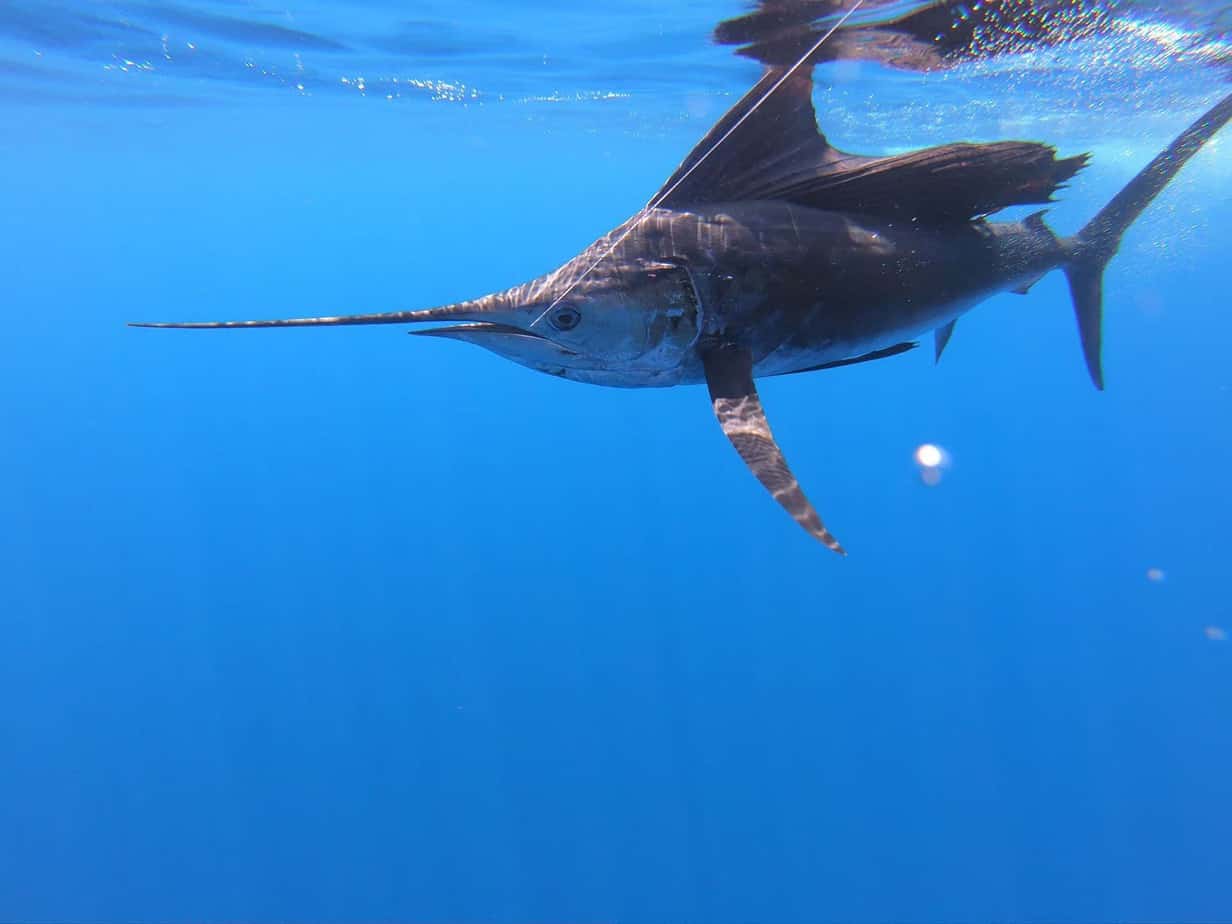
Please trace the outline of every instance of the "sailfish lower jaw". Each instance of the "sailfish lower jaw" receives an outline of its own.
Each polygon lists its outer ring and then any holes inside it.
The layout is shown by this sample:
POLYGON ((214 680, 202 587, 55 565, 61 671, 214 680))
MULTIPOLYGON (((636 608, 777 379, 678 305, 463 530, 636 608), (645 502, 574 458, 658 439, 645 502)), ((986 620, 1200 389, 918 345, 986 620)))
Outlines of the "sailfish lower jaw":
POLYGON ((498 322, 482 321, 456 324, 451 326, 408 331, 411 335, 447 338, 472 343, 508 355, 503 348, 520 349, 533 353, 550 352, 560 356, 579 356, 576 352, 530 330, 498 322))
POLYGON ((491 322, 477 322, 407 332, 413 335, 444 338, 476 345, 529 369, 583 384, 625 388, 667 387, 702 378, 686 379, 682 366, 661 367, 648 365, 638 357, 623 359, 578 352, 529 330, 510 325, 491 322))
POLYGON ((566 377, 569 369, 579 365, 586 366, 586 358, 562 345, 526 329, 505 323, 485 321, 455 324, 450 326, 408 331, 411 335, 441 338, 469 343, 486 349, 504 358, 537 371, 566 377))

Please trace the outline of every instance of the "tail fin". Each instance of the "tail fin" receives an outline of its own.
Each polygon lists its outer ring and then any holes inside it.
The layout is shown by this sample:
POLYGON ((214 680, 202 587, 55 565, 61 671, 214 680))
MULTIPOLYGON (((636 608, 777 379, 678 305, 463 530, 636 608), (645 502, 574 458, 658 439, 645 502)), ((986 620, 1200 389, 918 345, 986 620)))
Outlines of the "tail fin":
POLYGON ((1112 199, 1078 235, 1069 242, 1070 258, 1065 270, 1070 286, 1086 363, 1095 386, 1102 391, 1103 383, 1101 356, 1103 275, 1107 265, 1118 250, 1123 234, 1192 156, 1198 152, 1232 117, 1232 93, 1215 105, 1189 127, 1112 199))

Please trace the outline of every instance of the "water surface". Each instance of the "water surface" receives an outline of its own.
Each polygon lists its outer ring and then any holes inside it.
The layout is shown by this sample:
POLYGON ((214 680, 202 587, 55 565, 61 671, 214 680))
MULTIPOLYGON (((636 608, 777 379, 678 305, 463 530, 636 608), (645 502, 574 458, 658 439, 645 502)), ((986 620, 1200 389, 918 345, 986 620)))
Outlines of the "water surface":
MULTIPOLYGON (((762 384, 762 396, 789 458, 852 556, 843 562, 808 541, 756 487, 715 426, 703 388, 625 392, 558 382, 453 343, 412 340, 395 327, 204 334, 127 330, 125 320, 284 316, 420 308, 503 288, 554 267, 641 206, 714 120, 757 78, 758 66, 709 41, 715 23, 747 9, 715 0, 662 4, 297 2, 195 2, 174 4, 11 2, 0 10, 0 168, 6 358, 0 366, 0 588, 0 919, 15 920, 780 921, 1227 920, 1226 832, 1232 825, 1227 563, 1222 540, 1232 522, 1226 253, 1232 212, 1227 136, 1202 152, 1130 233, 1107 278, 1106 393, 1089 387, 1062 278, 992 300, 963 319, 940 367, 924 354, 762 384), (926 442, 949 453, 940 485, 926 487, 912 455, 926 442)), ((822 127, 840 147, 874 153, 957 139, 1033 138, 1096 156, 1048 216, 1057 231, 1073 232, 1226 87, 1226 4, 1116 4, 1117 29, 1080 42, 918 75, 850 61, 821 68, 816 102, 822 127)))

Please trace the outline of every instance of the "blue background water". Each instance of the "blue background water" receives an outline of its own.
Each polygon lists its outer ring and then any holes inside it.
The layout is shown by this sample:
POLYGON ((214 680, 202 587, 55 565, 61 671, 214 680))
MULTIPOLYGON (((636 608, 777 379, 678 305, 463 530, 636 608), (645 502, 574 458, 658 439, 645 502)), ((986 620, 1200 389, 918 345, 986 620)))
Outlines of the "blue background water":
MULTIPOLYGON (((42 39, 8 10, 0 172, 5 358, 0 371, 0 919, 15 920, 770 921, 1228 919, 1232 908, 1226 841, 1232 822, 1231 680, 1225 535, 1232 520, 1226 262, 1231 205, 1226 137, 1200 156, 1130 235, 1108 278, 1107 393, 1086 382, 1062 279, 989 302, 965 319, 939 368, 924 354, 761 385, 785 452, 852 557, 840 561, 801 535, 753 482, 714 424, 703 388, 632 392, 566 384, 448 341, 411 341, 396 327, 199 334, 125 329, 124 320, 271 316, 417 308, 499 289, 555 266, 637 208, 756 71, 704 42, 708 27, 736 5, 707 1, 664 14, 629 3, 551 23, 550 5, 424 7, 422 33, 457 38, 384 73, 475 88, 478 98, 437 87, 390 99, 340 83, 352 63, 315 54, 319 92, 227 70, 247 55, 258 72, 312 51, 189 25, 154 27, 216 54, 217 73, 124 70, 120 39, 98 26, 75 46, 42 39), (923 486, 911 455, 926 440, 945 446, 954 461, 937 488, 923 486), (568 67, 536 55, 582 48, 568 67)), ((822 124, 845 146, 874 151, 956 137, 1036 136, 1097 155, 1049 219, 1072 232, 1220 90, 1208 71, 1170 70, 1136 81, 1078 60, 1065 78, 1035 72, 924 80, 839 70, 819 97, 822 124)), ((357 10, 304 4, 321 27, 413 16, 375 3, 357 10)), ((62 36, 80 8, 41 6, 34 20, 62 36)))

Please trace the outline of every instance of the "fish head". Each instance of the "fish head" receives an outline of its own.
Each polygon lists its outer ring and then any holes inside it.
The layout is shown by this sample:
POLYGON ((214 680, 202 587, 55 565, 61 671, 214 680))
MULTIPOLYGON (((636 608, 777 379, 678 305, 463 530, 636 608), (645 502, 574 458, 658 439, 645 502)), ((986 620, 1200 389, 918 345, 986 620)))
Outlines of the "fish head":
POLYGON ((412 333, 470 342, 524 366, 568 379, 598 384, 631 385, 675 384, 694 357, 699 328, 699 302, 687 268, 658 262, 635 266, 623 265, 615 269, 592 268, 585 273, 570 265, 526 285, 458 306, 461 310, 450 315, 449 308, 433 309, 438 318, 467 322, 412 333))

